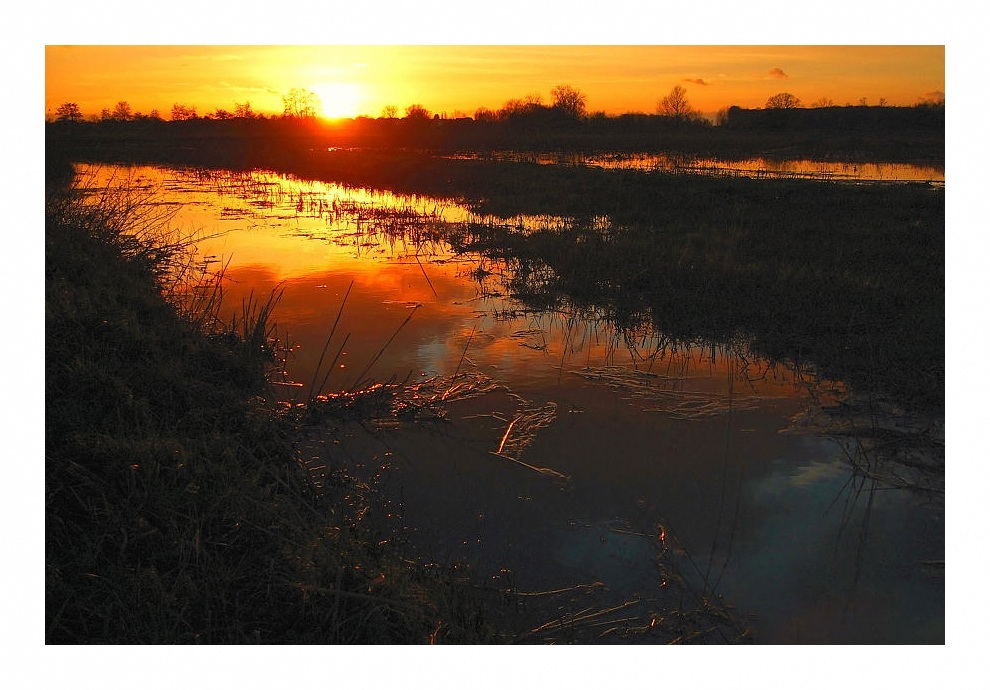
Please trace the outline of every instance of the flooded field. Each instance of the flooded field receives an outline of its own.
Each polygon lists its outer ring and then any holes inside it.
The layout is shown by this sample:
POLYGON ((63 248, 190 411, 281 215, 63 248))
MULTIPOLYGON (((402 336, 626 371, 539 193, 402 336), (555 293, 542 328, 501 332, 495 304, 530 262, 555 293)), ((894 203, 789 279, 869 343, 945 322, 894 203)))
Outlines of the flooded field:
POLYGON ((909 457, 939 450, 910 444, 912 438, 932 439, 931 422, 876 408, 837 417, 836 408, 858 409, 842 381, 820 380, 811 369, 761 359, 741 345, 680 338, 615 319, 614 311, 585 302, 555 301, 542 309, 518 296, 510 263, 459 248, 455 240, 473 227, 552 228, 565 220, 546 216, 489 217, 449 200, 401 195, 263 173, 103 167, 80 169, 87 185, 97 189, 113 181, 150 194, 176 211, 171 224, 197 237, 197 265, 208 274, 222 273, 224 311, 237 314, 244 303, 281 291, 274 312, 282 362, 273 375, 273 395, 288 405, 333 402, 383 383, 383 405, 359 416, 331 415, 310 427, 300 445, 303 460, 317 479, 339 469, 373 478, 390 509, 371 518, 425 563, 469 563, 477 579, 512 603, 512 625, 524 625, 532 642, 651 642, 653 630, 684 631, 684 641, 783 643, 944 643, 944 509, 940 486, 916 482, 909 462, 894 473, 874 465, 880 438, 909 457))
POLYGON ((736 176, 763 179, 809 179, 825 181, 862 182, 925 182, 938 185, 945 185, 944 166, 868 162, 856 163, 835 161, 776 159, 768 157, 758 157, 739 160, 731 160, 659 153, 655 154, 624 154, 526 153, 494 152, 483 155, 465 154, 455 157, 468 160, 484 159, 557 165, 586 166, 615 170, 633 170, 678 173, 695 175, 736 176))

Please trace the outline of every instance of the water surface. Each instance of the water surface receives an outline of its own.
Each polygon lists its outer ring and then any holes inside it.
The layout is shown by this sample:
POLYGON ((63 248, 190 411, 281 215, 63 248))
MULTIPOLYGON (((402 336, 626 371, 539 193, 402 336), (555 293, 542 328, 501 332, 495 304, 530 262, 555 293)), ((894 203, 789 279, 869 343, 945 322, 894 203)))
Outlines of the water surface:
POLYGON ((456 158, 531 162, 546 165, 580 165, 608 169, 620 169, 702 175, 747 177, 761 179, 804 179, 839 182, 924 182, 944 186, 944 165, 874 162, 853 162, 799 159, 778 159, 771 157, 757 157, 735 160, 662 153, 604 154, 501 152, 482 154, 459 154, 456 158))

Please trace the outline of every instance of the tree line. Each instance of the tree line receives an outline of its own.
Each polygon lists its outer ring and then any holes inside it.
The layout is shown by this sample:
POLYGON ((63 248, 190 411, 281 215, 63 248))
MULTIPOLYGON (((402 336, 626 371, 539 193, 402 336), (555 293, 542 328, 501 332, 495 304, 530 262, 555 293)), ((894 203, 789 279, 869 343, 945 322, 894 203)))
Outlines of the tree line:
POLYGON ((194 106, 174 104, 168 120, 156 113, 140 114, 123 101, 97 117, 85 118, 76 103, 64 103, 47 119, 46 150, 70 154, 78 160, 155 160, 168 163, 236 166, 271 165, 273 159, 303 159, 317 151, 338 148, 365 148, 485 152, 505 150, 523 151, 630 152, 654 151, 741 158, 783 148, 804 157, 895 161, 908 160, 944 160, 944 102, 905 107, 819 104, 806 109, 792 94, 774 94, 763 109, 724 108, 712 121, 691 105, 685 88, 679 85, 658 100, 653 114, 588 112, 585 94, 567 85, 554 87, 547 102, 538 93, 507 101, 497 110, 479 108, 473 115, 434 113, 418 102, 403 109, 386 105, 379 117, 363 116, 330 120, 319 118, 320 99, 306 89, 292 89, 283 96, 283 113, 274 116, 258 112, 246 103, 200 115, 194 106))
MULTIPOLYGON (((587 111, 587 97, 581 90, 569 85, 558 85, 551 89, 549 103, 545 103, 541 94, 531 93, 522 98, 509 99, 498 109, 479 107, 472 116, 456 111, 452 119, 473 119, 480 122, 527 122, 535 124, 585 120, 600 120, 608 118, 603 111, 591 112, 587 111)), ((305 88, 295 87, 282 95, 283 113, 266 115, 253 109, 250 102, 235 103, 233 109, 218 108, 200 116, 195 105, 174 103, 168 117, 172 121, 203 119, 211 120, 288 118, 293 119, 315 119, 319 117, 322 105, 317 94, 305 88)), ((47 119, 59 122, 105 121, 117 122, 167 119, 156 109, 146 113, 135 112, 127 101, 121 100, 112 108, 104 108, 98 116, 85 117, 76 102, 61 103, 47 119)), ((706 124, 707 118, 690 103, 684 86, 677 85, 657 101, 653 114, 681 123, 706 124)), ((415 120, 448 119, 447 113, 434 113, 419 102, 406 107, 401 118, 399 107, 390 104, 383 108, 378 119, 401 119, 415 120)), ((768 97, 763 110, 782 110, 803 108, 801 99, 786 91, 768 97)), ((726 124, 731 108, 722 108, 715 117, 714 124, 726 124)), ((835 107, 834 102, 826 96, 811 104, 811 108, 835 107)), ((927 102, 920 104, 930 107, 944 107, 944 99, 940 102, 927 102)), ((882 107, 887 105, 886 100, 880 97, 876 105, 882 107)), ((866 98, 861 98, 856 105, 867 106, 866 98)), ((368 116, 359 116, 353 119, 373 119, 368 116)))

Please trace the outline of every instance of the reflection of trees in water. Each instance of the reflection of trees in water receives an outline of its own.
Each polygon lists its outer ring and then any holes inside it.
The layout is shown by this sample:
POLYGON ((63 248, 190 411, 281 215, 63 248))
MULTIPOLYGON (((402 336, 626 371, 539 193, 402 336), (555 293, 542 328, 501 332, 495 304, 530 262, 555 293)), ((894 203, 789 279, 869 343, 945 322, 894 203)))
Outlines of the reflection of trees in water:
POLYGON ((900 564, 919 576, 944 577, 944 538, 933 541, 923 533, 929 529, 942 530, 945 494, 945 463, 944 418, 931 414, 909 414, 888 401, 869 395, 851 395, 832 405, 813 406, 803 415, 793 420, 792 431, 825 436, 836 440, 848 472, 846 480, 833 497, 828 510, 839 510, 839 521, 828 576, 838 584, 834 591, 843 592, 843 612, 849 612, 860 595, 861 577, 868 564, 877 562, 870 551, 877 547, 875 520, 894 510, 906 510, 912 518, 914 527, 922 532, 913 536, 925 555, 900 564))
MULTIPOLYGON (((862 495, 868 486, 873 485, 887 489, 903 489, 917 494, 919 498, 937 504, 944 504, 945 455, 944 419, 940 414, 922 412, 910 413, 888 400, 870 394, 851 394, 831 404, 821 404, 811 407, 806 414, 794 420, 793 427, 796 431, 826 435, 837 441, 852 472, 847 486, 857 495, 862 495)), ((813 385, 809 390, 813 400, 819 402, 816 389, 813 385)))

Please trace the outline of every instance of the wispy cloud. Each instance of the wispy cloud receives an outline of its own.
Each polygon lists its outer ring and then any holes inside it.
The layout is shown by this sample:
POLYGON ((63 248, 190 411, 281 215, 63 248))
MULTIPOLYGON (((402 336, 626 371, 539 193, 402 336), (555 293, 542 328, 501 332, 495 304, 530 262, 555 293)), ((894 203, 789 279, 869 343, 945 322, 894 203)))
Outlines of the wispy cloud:
POLYGON ((771 78, 776 79, 786 79, 790 77, 780 68, 775 66, 769 70, 768 74, 771 78))
POLYGON ((689 83, 695 84, 703 86, 708 86, 711 82, 706 80, 702 78, 686 78, 682 81, 689 83))
POLYGON ((945 93, 942 91, 930 91, 921 96, 919 100, 926 102, 943 102, 945 99, 945 93))

